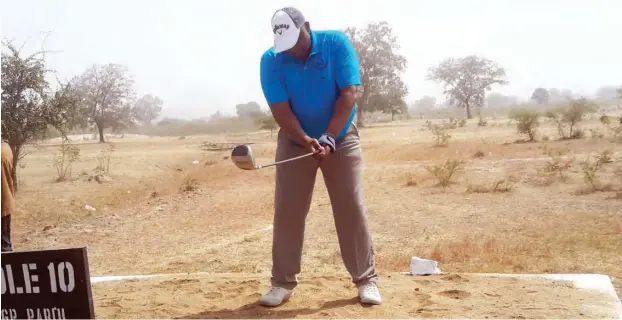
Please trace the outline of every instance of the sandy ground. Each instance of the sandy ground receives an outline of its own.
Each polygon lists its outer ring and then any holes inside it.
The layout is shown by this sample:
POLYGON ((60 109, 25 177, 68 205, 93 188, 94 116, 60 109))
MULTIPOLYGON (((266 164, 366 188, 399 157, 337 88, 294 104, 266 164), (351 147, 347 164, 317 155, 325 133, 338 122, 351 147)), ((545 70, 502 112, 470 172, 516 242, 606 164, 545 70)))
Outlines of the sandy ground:
MULTIPOLYGON (((622 297, 622 148, 608 139, 590 139, 517 143, 516 128, 502 119, 484 128, 477 127, 475 121, 453 131, 449 146, 434 148, 432 136, 421 121, 397 122, 361 129, 364 157, 364 185, 379 273, 407 272, 412 255, 437 260, 443 272, 478 273, 595 273, 611 275, 618 293, 622 297), (579 161, 606 151, 612 151, 612 160, 598 172, 598 179, 609 188, 587 193, 579 161), (441 163, 448 159, 462 159, 464 164, 446 189, 440 187, 423 166, 441 163), (545 151, 552 148, 566 148, 577 158, 563 177, 543 171, 548 158, 545 151), (501 179, 512 180, 512 188, 506 192, 468 192, 474 185, 487 188, 501 179)), ((92 276, 192 272, 240 274, 246 279, 257 277, 257 284, 248 285, 238 302, 231 302, 237 282, 230 279, 210 279, 224 296, 206 295, 199 290, 211 290, 207 284, 187 294, 198 304, 189 303, 192 312, 177 312, 184 308, 171 306, 171 316, 193 315, 214 308, 235 310, 251 302, 265 287, 271 264, 271 230, 274 193, 274 170, 269 168, 253 172, 238 170, 227 157, 230 151, 205 151, 204 142, 251 142, 258 164, 273 161, 276 139, 268 131, 235 136, 167 137, 140 139, 113 139, 116 148, 110 162, 109 182, 98 183, 92 179, 99 155, 107 146, 90 141, 80 141, 81 157, 73 166, 73 179, 55 183, 55 170, 52 163, 59 146, 45 145, 32 149, 20 169, 20 190, 17 196, 17 210, 13 217, 13 241, 16 249, 31 249, 87 246, 92 276), (85 205, 92 206, 96 211, 85 210, 85 205)), ((311 275, 315 274, 330 277, 344 272, 326 188, 319 172, 316 187, 307 221, 303 254, 302 277, 312 280, 302 285, 318 288, 311 275)), ((171 299, 186 299, 173 293, 175 281, 168 285, 138 282, 126 284, 96 284, 95 288, 98 317, 131 317, 117 312, 113 301, 141 306, 121 312, 142 312, 142 317, 164 317, 171 299), (139 285, 153 286, 137 292, 123 291, 139 285), (104 294, 109 286, 120 292, 116 297, 104 294), (151 301, 153 309, 143 309, 141 301, 151 301), (159 296, 152 289, 167 293, 159 296)), ((366 309, 343 303, 325 311, 344 317, 357 310, 359 317, 374 317, 375 310, 384 310, 378 316, 395 317, 422 316, 410 302, 407 287, 396 282, 382 288, 391 301, 400 301, 411 309, 400 309, 392 302, 380 308, 366 309), (401 314, 390 310, 406 310, 401 314)), ((318 290, 331 297, 293 301, 284 308, 317 308, 329 301, 354 298, 354 291, 342 281, 324 281, 329 290, 318 290), (342 298, 332 297, 330 289, 341 294, 342 298), (296 305, 305 300, 310 306, 296 305)), ((447 304, 444 311, 428 311, 434 316, 459 316, 468 310, 447 304)), ((437 295, 443 290, 430 286, 425 291, 433 301, 454 302, 437 295)), ((581 317, 579 312, 550 309, 555 318, 581 317)), ((544 123, 539 133, 555 139, 555 127, 544 123)), ((466 301, 486 296, 475 289, 458 289, 472 293, 466 301)), ((504 317, 498 307, 488 309, 490 317, 504 317)), ((566 303, 563 299, 545 299, 554 307, 566 303)), ((534 296, 519 292, 508 296, 518 299, 534 296)), ((544 313, 522 309, 518 312, 526 316, 544 313)), ((581 125, 583 129, 599 126, 598 120, 581 125)), ((486 309, 473 309, 476 315, 486 316, 486 309)), ((465 286, 476 285, 480 280, 470 280, 465 286)), ((180 288, 193 285, 181 281, 180 288)), ((310 292, 302 290, 299 298, 310 292)), ((319 313, 307 316, 325 317, 319 313)))
POLYGON ((354 287, 348 277, 338 276, 308 275, 301 278, 301 282, 290 301, 277 308, 267 308, 256 304, 257 300, 269 284, 266 277, 239 274, 241 275, 196 276, 93 284, 96 318, 254 318, 449 318, 489 318, 516 319, 577 318, 594 319, 615 318, 616 314, 612 312, 613 299, 594 292, 576 289, 571 282, 533 279, 525 279, 456 274, 422 277, 394 274, 385 275, 381 281, 384 303, 379 306, 365 306, 360 304, 354 287))

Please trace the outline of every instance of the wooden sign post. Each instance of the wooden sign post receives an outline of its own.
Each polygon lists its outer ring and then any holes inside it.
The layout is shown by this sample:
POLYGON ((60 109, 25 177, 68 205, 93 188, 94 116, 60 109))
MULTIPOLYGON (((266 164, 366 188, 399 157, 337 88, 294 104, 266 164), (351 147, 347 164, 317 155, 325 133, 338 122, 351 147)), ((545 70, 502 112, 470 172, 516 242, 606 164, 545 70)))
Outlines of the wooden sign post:
POLYGON ((2 319, 94 319, 94 311, 86 247, 64 249, 3 252, 1 256, 2 277, 1 282, 1 303, 2 307, 1 314, 2 319))

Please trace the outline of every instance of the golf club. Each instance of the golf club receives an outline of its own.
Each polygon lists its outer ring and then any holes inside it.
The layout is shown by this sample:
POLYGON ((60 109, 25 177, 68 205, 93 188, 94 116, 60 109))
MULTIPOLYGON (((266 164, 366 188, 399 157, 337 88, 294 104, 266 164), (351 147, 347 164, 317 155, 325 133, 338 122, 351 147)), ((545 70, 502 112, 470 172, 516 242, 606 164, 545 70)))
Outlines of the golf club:
POLYGON ((280 164, 296 160, 313 155, 313 152, 292 158, 264 165, 256 165, 254 157, 251 150, 250 146, 246 145, 238 145, 233 148, 231 155, 231 159, 236 166, 241 169, 246 170, 255 170, 280 164))

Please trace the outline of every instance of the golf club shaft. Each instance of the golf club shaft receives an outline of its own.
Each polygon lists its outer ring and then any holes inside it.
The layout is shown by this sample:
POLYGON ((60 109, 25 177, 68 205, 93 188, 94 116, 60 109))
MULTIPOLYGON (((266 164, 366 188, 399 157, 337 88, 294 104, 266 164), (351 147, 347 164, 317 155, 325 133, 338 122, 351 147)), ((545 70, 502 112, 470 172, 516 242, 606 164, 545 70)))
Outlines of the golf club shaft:
POLYGON ((279 161, 269 164, 265 165, 261 165, 257 166, 257 169, 268 167, 280 164, 287 162, 296 160, 313 155, 315 153, 311 152, 310 153, 299 156, 284 160, 279 161))

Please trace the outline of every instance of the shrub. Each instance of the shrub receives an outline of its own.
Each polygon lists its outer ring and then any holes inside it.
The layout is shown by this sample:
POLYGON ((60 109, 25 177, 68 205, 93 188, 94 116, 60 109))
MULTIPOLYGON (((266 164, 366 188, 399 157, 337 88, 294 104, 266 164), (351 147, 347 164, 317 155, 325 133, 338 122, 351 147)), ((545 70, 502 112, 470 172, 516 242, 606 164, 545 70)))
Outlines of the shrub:
POLYGON ((431 174, 438 180, 438 184, 444 188, 451 184, 451 179, 454 175, 460 168, 464 162, 460 160, 449 159, 443 164, 439 164, 431 166, 425 166, 425 169, 431 174))
POLYGON ((503 193, 512 191, 514 187, 514 180, 510 178, 499 179, 494 181, 490 186, 482 185, 467 185, 467 193, 503 193))
POLYGON ((537 128, 540 124, 538 120, 540 115, 537 111, 526 109, 515 109, 510 111, 509 117, 517 122, 517 130, 518 134, 522 134, 527 135, 530 141, 534 141, 537 128))
POLYGON ((595 140, 603 139, 604 138, 604 134, 599 131, 601 130, 597 129, 590 129, 591 138, 595 140))
POLYGON ((432 124, 432 122, 428 120, 426 123, 428 127, 429 130, 431 131, 435 138, 436 142, 435 146, 446 146, 448 141, 451 137, 451 135, 448 131, 452 128, 452 124, 445 124, 441 125, 437 124, 432 124))
POLYGON ((574 130, 583 119, 584 115, 595 112, 597 109, 597 105, 589 100, 584 98, 572 99, 569 105, 551 110, 546 113, 546 116, 552 120, 557 124, 558 132, 561 139, 577 139, 583 137, 582 133, 577 135, 574 130))
POLYGON ((186 177, 183 182, 181 188, 180 186, 180 191, 183 192, 190 192, 198 190, 198 186, 199 186, 198 182, 196 179, 188 177, 186 177))
POLYGON ((604 164, 613 162, 612 155, 612 151, 607 149, 608 150, 604 150, 601 154, 595 156, 596 160, 596 162, 598 165, 602 165, 604 164))
POLYGON ((610 117, 606 115, 602 115, 600 118, 600 122, 604 125, 606 126, 613 138, 614 142, 622 142, 622 116, 618 119, 611 121, 610 117))
POLYGON ((560 148, 558 149, 551 149, 546 151, 547 155, 552 159, 547 161, 544 168, 545 172, 555 173, 559 174, 560 179, 564 179, 564 172, 571 168, 575 158, 566 159, 566 155, 568 154, 569 150, 560 148))
POLYGON ((603 164, 599 160, 592 162, 589 158, 579 164, 583 173, 584 182, 585 182, 592 192, 598 191, 602 189, 602 185, 600 183, 598 179, 597 174, 603 164))
POLYGON ((474 157, 479 158, 481 158, 485 156, 484 152, 480 150, 478 150, 474 153, 474 157))
POLYGON ((110 162, 112 155, 117 147, 112 143, 108 143, 107 147, 100 151, 100 153, 97 157, 97 160, 98 164, 96 168, 96 170, 102 171, 106 173, 110 173, 110 162))
POLYGON ((56 182, 64 181, 71 177, 72 173, 72 163, 79 159, 80 153, 79 147, 67 143, 67 140, 63 139, 61 144, 59 148, 59 154, 55 155, 53 163, 57 173, 57 177, 56 182))

